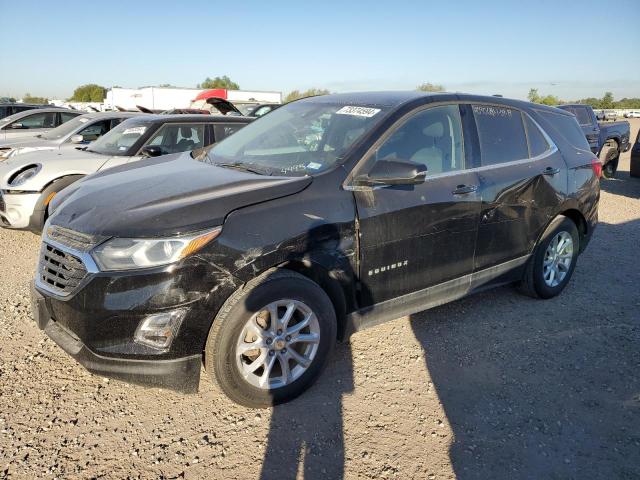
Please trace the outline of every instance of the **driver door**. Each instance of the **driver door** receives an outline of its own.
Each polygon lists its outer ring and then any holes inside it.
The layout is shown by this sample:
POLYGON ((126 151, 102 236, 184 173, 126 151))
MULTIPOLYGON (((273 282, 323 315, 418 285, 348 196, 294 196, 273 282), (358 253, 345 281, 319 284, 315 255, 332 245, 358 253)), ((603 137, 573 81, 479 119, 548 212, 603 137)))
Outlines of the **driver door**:
MULTIPOLYGON (((481 204, 478 190, 479 180, 475 172, 471 170, 471 159, 465 158, 463 131, 459 104, 426 108, 408 116, 392 127, 355 175, 368 174, 377 160, 384 159, 407 160, 425 165, 428 170, 424 183, 413 185, 387 185, 353 189, 358 212, 360 235, 360 278, 362 283, 361 306, 365 307, 446 282, 472 273, 481 204)), ((469 281, 455 282, 455 289, 466 290, 469 285, 469 281)))

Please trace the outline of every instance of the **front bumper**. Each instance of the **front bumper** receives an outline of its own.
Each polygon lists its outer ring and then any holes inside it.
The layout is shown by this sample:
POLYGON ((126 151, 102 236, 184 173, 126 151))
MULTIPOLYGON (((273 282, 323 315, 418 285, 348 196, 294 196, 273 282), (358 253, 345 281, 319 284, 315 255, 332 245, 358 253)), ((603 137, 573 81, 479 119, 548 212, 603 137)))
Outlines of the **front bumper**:
POLYGON ((44 233, 44 241, 74 255, 88 267, 86 276, 74 289, 62 295, 42 280, 40 264, 32 290, 32 307, 34 317, 39 327, 62 348, 88 370, 100 375, 146 386, 165 388, 186 393, 198 391, 203 351, 211 324, 221 305, 240 283, 235 278, 217 268, 207 254, 201 253, 189 257, 180 263, 154 269, 123 272, 100 272, 91 266, 89 256, 54 242, 44 233), (177 309, 187 311, 168 350, 157 350, 134 341, 136 329, 144 319, 151 315, 177 309))
POLYGON ((36 207, 41 194, 39 192, 21 193, 14 193, 5 190, 0 192, 0 226, 16 229, 28 229, 40 212, 36 212, 36 207))
POLYGON ((99 375, 149 387, 159 387, 186 393, 194 393, 198 391, 201 363, 201 355, 193 355, 175 359, 155 360, 116 358, 99 355, 86 346, 78 337, 60 323, 52 319, 47 306, 47 299, 32 287, 32 307, 36 323, 52 340, 90 372, 99 375))

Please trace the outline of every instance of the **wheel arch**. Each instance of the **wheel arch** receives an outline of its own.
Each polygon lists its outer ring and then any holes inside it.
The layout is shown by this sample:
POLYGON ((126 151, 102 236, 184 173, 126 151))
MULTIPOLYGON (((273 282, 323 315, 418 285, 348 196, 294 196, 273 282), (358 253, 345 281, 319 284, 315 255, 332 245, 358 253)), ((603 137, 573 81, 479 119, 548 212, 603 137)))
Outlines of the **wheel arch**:
POLYGON ((339 273, 328 269, 316 261, 305 259, 293 259, 282 263, 276 266, 277 269, 281 269, 293 271, 306 277, 318 284, 328 296, 334 308, 338 325, 337 332, 339 339, 344 338, 346 328, 347 308, 347 296, 339 279, 339 273))

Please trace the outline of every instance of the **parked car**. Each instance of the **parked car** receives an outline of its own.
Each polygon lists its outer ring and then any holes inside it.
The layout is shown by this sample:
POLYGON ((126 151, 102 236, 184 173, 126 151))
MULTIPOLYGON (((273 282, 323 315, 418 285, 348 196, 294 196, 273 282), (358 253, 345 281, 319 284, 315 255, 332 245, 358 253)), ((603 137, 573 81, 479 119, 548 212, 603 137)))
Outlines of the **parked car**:
POLYGON ((282 106, 281 104, 255 104, 253 105, 247 105, 243 107, 245 108, 240 108, 244 115, 255 117, 259 117, 264 115, 282 106))
POLYGON ((624 114, 624 118, 640 118, 640 111, 629 111, 631 112, 627 112, 624 114))
POLYGON ((27 110, 17 113, 0 120, 0 141, 10 140, 22 137, 32 137, 46 132, 84 113, 80 111, 54 107, 34 109, 27 110))
POLYGON ((592 152, 599 156, 600 161, 603 165, 603 176, 607 178, 613 178, 617 171, 620 154, 629 150, 630 125, 627 121, 623 121, 603 124, 598 122, 591 106, 582 104, 567 104, 558 106, 558 108, 565 110, 575 115, 578 122, 584 132, 592 152))
POLYGON ((45 108, 49 107, 49 105, 36 104, 16 103, 4 103, 0 102, 0 120, 7 117, 15 114, 21 112, 34 109, 45 108))
POLYGON ((605 110, 603 113, 603 121, 616 121, 617 119, 617 113, 614 111, 609 111, 605 110))
POLYGON ((634 144, 632 148, 630 162, 630 176, 635 177, 640 177, 640 131, 639 131, 634 144))
POLYGON ((133 113, 107 112, 105 113, 91 113, 78 116, 54 129, 34 137, 29 137, 0 141, 0 161, 17 155, 35 151, 50 150, 90 143, 109 131, 124 120, 141 115, 133 113))
POLYGON ((596 226, 601 164, 590 149, 573 115, 551 107, 493 97, 415 92, 331 94, 292 102, 259 119, 196 159, 187 154, 170 155, 153 164, 139 162, 106 170, 73 185, 54 199, 43 239, 33 292, 34 318, 41 329, 90 371, 112 378, 186 392, 197 391, 202 363, 229 398, 246 406, 263 407, 292 399, 309 387, 325 365, 337 337, 347 337, 352 331, 426 309, 493 286, 517 282, 528 295, 549 299, 564 290, 596 226))
POLYGON ((156 157, 172 153, 189 151, 210 145, 230 135, 251 121, 249 117, 227 117, 208 115, 138 115, 120 124, 88 146, 81 149, 60 149, 56 151, 39 151, 23 154, 0 163, 0 226, 16 229, 25 229, 40 233, 47 218, 49 202, 62 190, 82 178, 95 172, 149 157, 156 157))

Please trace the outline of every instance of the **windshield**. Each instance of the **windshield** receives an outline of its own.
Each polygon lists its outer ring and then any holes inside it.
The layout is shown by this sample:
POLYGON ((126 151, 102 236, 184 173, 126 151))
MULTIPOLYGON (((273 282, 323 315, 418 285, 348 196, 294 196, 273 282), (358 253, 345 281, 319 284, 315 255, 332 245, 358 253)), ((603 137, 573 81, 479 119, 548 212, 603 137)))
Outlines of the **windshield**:
POLYGON ((302 176, 321 172, 330 168, 341 158, 351 145, 369 131, 383 116, 383 108, 301 101, 286 105, 250 124, 213 147, 203 161, 216 165, 225 164, 270 174, 290 176, 302 176))
POLYGON ((42 138, 46 140, 57 140, 67 136, 75 131, 83 125, 90 121, 92 118, 85 118, 84 116, 80 116, 66 122, 54 129, 48 132, 41 135, 41 139, 42 138))
POLYGON ((149 126, 148 122, 135 122, 125 121, 94 141, 86 150, 89 151, 106 155, 126 156, 130 155, 129 150, 145 133, 149 126))

